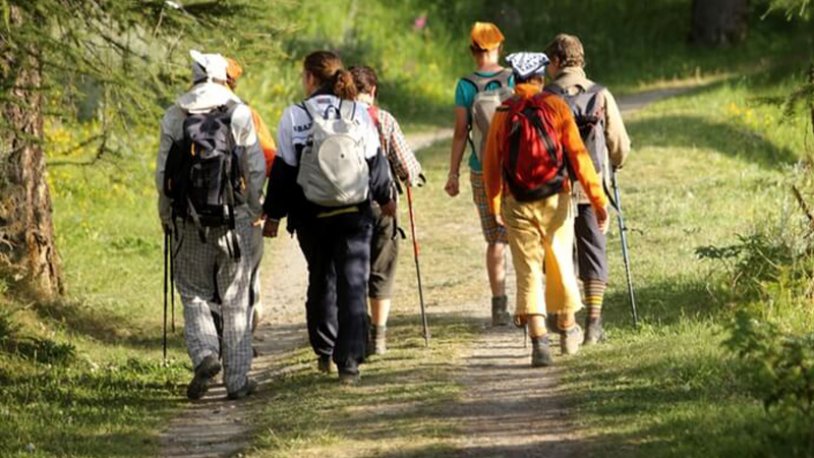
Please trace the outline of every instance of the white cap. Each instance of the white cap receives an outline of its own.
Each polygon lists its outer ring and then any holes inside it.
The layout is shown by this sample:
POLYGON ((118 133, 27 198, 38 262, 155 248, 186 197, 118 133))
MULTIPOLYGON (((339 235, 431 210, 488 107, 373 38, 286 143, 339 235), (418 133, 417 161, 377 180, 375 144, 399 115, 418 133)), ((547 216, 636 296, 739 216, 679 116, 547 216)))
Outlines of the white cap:
POLYGON ((196 81, 204 79, 226 81, 227 79, 227 70, 228 62, 221 54, 204 54, 196 50, 190 50, 190 55, 193 60, 192 71, 193 69, 193 80, 196 81))

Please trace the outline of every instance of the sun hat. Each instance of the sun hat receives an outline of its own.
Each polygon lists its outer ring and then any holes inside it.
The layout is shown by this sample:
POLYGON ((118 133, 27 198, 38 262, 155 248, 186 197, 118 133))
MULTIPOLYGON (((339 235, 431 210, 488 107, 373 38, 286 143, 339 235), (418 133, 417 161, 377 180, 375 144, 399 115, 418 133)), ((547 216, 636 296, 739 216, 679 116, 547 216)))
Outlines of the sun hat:
POLYGON ((193 60, 192 68, 194 81, 205 80, 212 80, 227 81, 227 72, 228 62, 221 54, 205 54, 195 50, 190 50, 190 56, 193 60))

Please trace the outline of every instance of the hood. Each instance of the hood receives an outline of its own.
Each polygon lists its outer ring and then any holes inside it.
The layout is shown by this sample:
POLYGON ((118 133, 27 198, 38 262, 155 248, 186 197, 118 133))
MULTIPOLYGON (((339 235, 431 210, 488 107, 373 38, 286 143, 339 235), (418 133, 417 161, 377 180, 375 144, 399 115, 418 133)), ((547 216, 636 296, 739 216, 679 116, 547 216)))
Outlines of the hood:
POLYGON ((238 102, 242 101, 228 88, 220 84, 209 82, 205 82, 195 86, 189 91, 178 98, 176 104, 185 111, 191 113, 197 113, 206 112, 223 105, 232 100, 238 102))

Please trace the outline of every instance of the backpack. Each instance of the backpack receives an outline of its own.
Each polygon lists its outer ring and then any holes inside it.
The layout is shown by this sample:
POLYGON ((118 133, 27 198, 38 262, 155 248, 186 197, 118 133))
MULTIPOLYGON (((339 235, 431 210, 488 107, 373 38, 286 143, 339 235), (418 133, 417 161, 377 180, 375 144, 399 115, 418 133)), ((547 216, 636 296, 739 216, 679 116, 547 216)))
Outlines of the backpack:
POLYGON ((369 191, 369 168, 365 157, 366 147, 366 131, 369 127, 354 118, 356 103, 343 104, 340 100, 339 107, 329 106, 323 114, 314 114, 308 102, 304 102, 300 106, 312 121, 312 130, 309 142, 303 150, 300 158, 297 182, 302 188, 308 201, 326 207, 339 207, 358 204, 367 200, 369 191))
POLYGON ((596 171, 600 176, 604 176, 607 150, 605 135, 605 106, 603 93, 604 87, 595 83, 589 90, 577 85, 579 92, 570 96, 564 89, 552 83, 544 89, 548 92, 557 95, 564 99, 572 111, 583 142, 590 155, 596 171))
POLYGON ((491 123, 495 110, 506 100, 514 95, 513 89, 509 87, 509 80, 512 74, 511 69, 506 69, 491 77, 485 77, 474 73, 463 79, 476 87, 477 91, 470 111, 471 115, 470 136, 469 140, 478 160, 482 162, 482 156, 491 123), (494 87, 498 87, 487 90, 487 87, 494 87))
POLYGON ((508 100, 500 109, 508 111, 507 122, 507 135, 504 141, 501 158, 503 175, 510 191, 518 202, 530 202, 548 197, 560 192, 569 175, 567 159, 562 147, 559 135, 554 130, 548 109, 541 104, 544 99, 553 95, 542 93, 528 99, 516 97, 508 100))
POLYGON ((248 156, 245 148, 237 146, 231 128, 231 119, 238 102, 230 101, 206 113, 189 113, 183 123, 183 138, 172 145, 166 163, 164 181, 164 194, 171 199, 174 217, 191 218, 201 232, 201 238, 205 241, 206 228, 226 226, 233 230, 235 226, 234 207, 247 203, 248 156))

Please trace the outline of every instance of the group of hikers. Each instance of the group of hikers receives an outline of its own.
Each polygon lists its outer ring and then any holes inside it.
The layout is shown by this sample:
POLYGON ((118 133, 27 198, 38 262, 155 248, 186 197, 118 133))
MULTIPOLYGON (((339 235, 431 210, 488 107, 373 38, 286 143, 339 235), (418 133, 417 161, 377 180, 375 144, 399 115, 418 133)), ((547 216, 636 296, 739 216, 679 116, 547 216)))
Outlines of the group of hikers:
MULTIPOLYGON (((304 57, 301 76, 305 98, 285 109, 278 124, 276 144, 259 114, 234 93, 243 68, 232 58, 192 50, 192 85, 165 113, 161 125, 156 174, 160 219, 170 244, 173 277, 183 304, 186 345, 195 373, 187 388, 188 399, 200 399, 221 369, 228 399, 240 399, 256 391, 258 383, 248 376, 253 356, 252 333, 261 316, 260 271, 264 237, 275 238, 284 217, 288 233, 295 234, 308 266, 306 315, 309 338, 320 372, 337 373, 342 384, 359 382, 359 367, 369 355, 386 353, 386 334, 400 234, 396 212, 402 183, 409 187, 424 184, 421 167, 393 115, 377 106, 378 84, 376 72, 368 66, 345 68, 338 54, 318 50, 304 57)), ((455 126, 446 191, 451 197, 459 194, 459 168, 467 148, 473 196, 487 244, 486 263, 492 295, 492 324, 527 326, 533 344, 531 366, 549 366, 552 360, 547 333, 558 332, 563 354, 577 353, 579 346, 602 340, 601 308, 607 277, 605 238, 608 199, 602 185, 610 167, 622 166, 630 144, 611 92, 585 78, 583 47, 577 37, 559 34, 544 52, 510 53, 507 68, 500 66, 504 38, 497 25, 477 22, 470 32, 470 50, 477 70, 457 83, 455 98, 455 126), (505 246, 508 242, 517 275, 517 301, 513 317, 509 312, 505 286, 505 246), (584 306, 576 277, 582 280, 588 310, 584 336, 574 314, 584 306), (547 71, 551 81, 543 86, 547 71), (578 271, 574 269, 575 245, 578 271)))

